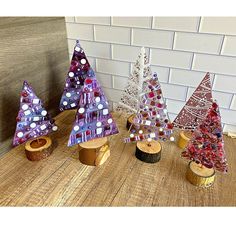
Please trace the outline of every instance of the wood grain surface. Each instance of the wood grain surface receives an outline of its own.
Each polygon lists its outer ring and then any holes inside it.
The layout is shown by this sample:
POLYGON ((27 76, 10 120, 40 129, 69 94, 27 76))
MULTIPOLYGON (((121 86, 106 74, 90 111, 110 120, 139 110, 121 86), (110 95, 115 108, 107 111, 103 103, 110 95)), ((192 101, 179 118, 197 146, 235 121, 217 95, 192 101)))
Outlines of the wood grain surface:
POLYGON ((66 35, 65 21, 63 17, 0 17, 0 146, 0 156, 11 148, 12 137, 15 131, 16 121, 15 119, 17 115, 19 107, 20 93, 24 79, 29 82, 35 90, 36 94, 43 100, 46 108, 54 117, 59 111, 58 107, 64 84, 65 77, 69 66, 69 62, 66 35))
POLYGON ((181 149, 178 148, 174 142, 170 142, 162 144, 162 157, 159 163, 150 164, 139 161, 134 155, 135 149, 135 144, 124 144, 121 139, 126 131, 126 121, 123 116, 114 115, 118 125, 121 135, 112 136, 110 140, 111 150, 111 155, 103 165, 97 167, 82 165, 78 158, 78 146, 67 147, 67 143, 74 119, 75 111, 66 111, 57 116, 56 120, 59 127, 59 131, 54 133, 50 136, 54 141, 54 152, 50 157, 38 162, 31 162, 26 159, 24 152, 24 146, 22 145, 13 149, 4 155, 0 160, 0 205, 3 206, 236 206, 236 163, 235 158, 236 140, 226 137, 224 137, 227 156, 229 164, 229 174, 225 174, 217 173, 216 180, 213 186, 207 189, 198 188, 190 184, 185 177, 188 162, 180 158, 181 149))

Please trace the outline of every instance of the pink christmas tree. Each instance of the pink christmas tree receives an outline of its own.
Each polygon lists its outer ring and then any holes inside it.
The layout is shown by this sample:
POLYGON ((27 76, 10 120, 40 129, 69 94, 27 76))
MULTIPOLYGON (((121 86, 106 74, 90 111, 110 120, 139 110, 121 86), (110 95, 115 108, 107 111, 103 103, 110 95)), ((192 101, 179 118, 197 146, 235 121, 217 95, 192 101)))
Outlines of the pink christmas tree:
POLYGON ((79 40, 77 40, 75 45, 70 67, 68 72, 64 89, 61 99, 59 107, 61 111, 71 109, 75 109, 77 108, 81 93, 84 83, 85 78, 90 77, 94 77, 94 73, 90 65, 82 47, 80 45, 79 40))
POLYGON ((201 82, 187 102, 175 119, 173 122, 174 126, 178 128, 185 129, 194 130, 205 117, 208 110, 212 103, 212 91, 209 72, 207 73, 201 82))
POLYGON ((194 130, 192 138, 189 142, 186 148, 182 153, 182 157, 186 158, 186 159, 194 161, 199 164, 200 162, 204 166, 208 168, 213 168, 219 171, 223 172, 227 172, 228 169, 225 154, 224 147, 223 134, 222 130, 220 113, 218 104, 215 102, 213 102, 211 107, 208 112, 205 118, 198 127, 194 130))
MULTIPOLYGON (((130 129, 130 137, 124 139, 125 143, 138 141, 151 140, 151 139, 156 140, 160 140, 165 141, 170 138, 172 133, 173 125, 169 120, 167 114, 167 110, 166 105, 163 100, 161 87, 157 77, 157 73, 154 73, 152 78, 147 80, 143 82, 143 88, 140 97, 139 105, 139 109, 134 119, 134 123, 130 129)), ((171 137, 171 141, 173 141, 173 137, 171 137)))
POLYGON ((30 139, 36 138, 41 136, 46 135, 53 131, 57 131, 57 126, 55 125, 53 120, 44 108, 42 101, 38 98, 30 85, 24 80, 20 101, 20 109, 17 118, 16 117, 17 122, 16 129, 13 141, 13 145, 16 146, 25 142, 30 139))
POLYGON ((93 139, 105 137, 110 135, 117 134, 118 130, 116 124, 109 111, 108 104, 107 100, 102 89, 95 76, 93 77, 87 77, 84 81, 84 85, 82 89, 75 120, 69 139, 68 146, 71 146, 80 143, 88 141, 93 139))

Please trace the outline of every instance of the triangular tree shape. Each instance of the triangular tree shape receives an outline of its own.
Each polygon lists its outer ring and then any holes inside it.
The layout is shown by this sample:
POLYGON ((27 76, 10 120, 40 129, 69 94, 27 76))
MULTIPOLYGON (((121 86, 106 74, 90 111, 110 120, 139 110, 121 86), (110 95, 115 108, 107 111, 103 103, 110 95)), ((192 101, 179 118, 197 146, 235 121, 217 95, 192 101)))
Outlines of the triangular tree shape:
POLYGON ((81 92, 84 82, 85 78, 94 76, 94 72, 91 67, 85 54, 83 49, 80 45, 79 40, 77 40, 75 45, 70 67, 67 76, 64 89, 63 94, 61 98, 60 105, 59 107, 61 111, 71 109, 76 109, 79 101, 81 92))
POLYGON ((200 122, 204 119, 208 110, 211 105, 212 101, 212 90, 209 73, 207 73, 201 82, 180 112, 177 116, 173 122, 174 126, 178 128, 184 129, 188 129, 192 130, 196 128, 200 122))
POLYGON ((16 129, 13 141, 13 145, 16 146, 25 142, 30 139, 39 137, 40 136, 46 135, 52 131, 56 131, 57 127, 54 123, 54 121, 47 112, 44 108, 42 101, 38 98, 30 85, 24 80, 20 101, 20 109, 16 118, 17 122, 16 129))
POLYGON ((219 171, 223 172, 227 172, 228 166, 227 168, 227 163, 225 155, 224 147, 223 134, 222 130, 220 113, 218 104, 215 102, 213 102, 211 107, 208 112, 205 118, 199 126, 194 130, 193 135, 186 148, 182 153, 182 157, 186 158, 186 159, 194 161, 203 165, 208 168, 213 168, 219 171))
POLYGON ((125 88, 120 101, 116 108, 117 111, 123 111, 127 114, 131 114, 136 113, 138 109, 139 95, 142 90, 142 85, 144 80, 152 78, 152 75, 147 55, 146 56, 145 49, 141 47, 141 50, 135 63, 133 69, 132 74, 129 79, 128 82, 127 86, 125 88))
POLYGON ((69 139, 68 146, 71 146, 80 143, 88 141, 93 139, 100 138, 118 133, 118 130, 116 124, 111 115, 109 111, 108 103, 103 91, 100 85, 96 79, 96 77, 89 77, 85 79, 84 84, 80 98, 74 124, 69 139))
MULTIPOLYGON (((163 100, 161 87, 155 72, 151 79, 147 80, 143 83, 143 93, 140 98, 139 109, 134 119, 134 123, 130 129, 130 137, 124 139, 124 142, 128 142, 141 141, 149 139, 167 141, 172 133, 173 125, 169 120, 167 114, 167 109, 166 105, 163 100), (139 128, 137 131, 137 127, 139 128)), ((173 141, 173 138, 170 139, 173 141)))

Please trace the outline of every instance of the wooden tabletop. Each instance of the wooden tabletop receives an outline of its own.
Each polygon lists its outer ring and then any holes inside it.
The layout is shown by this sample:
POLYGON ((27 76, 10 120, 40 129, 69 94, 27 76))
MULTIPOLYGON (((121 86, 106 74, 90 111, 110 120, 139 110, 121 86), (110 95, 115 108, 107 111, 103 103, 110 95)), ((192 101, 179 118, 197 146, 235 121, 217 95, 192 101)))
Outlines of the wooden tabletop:
POLYGON ((225 174, 217 173, 216 180, 213 186, 207 189, 201 189, 192 185, 185 179, 185 175, 188 162, 180 158, 181 149, 178 148, 175 143, 166 142, 162 144, 162 157, 159 163, 152 164, 144 163, 135 158, 134 154, 135 150, 135 144, 124 144, 121 137, 125 135, 125 120, 122 116, 114 115, 120 130, 120 135, 115 135, 110 138, 111 144, 111 156, 102 166, 94 167, 81 164, 78 158, 78 146, 68 147, 67 146, 69 134, 72 127, 75 113, 74 111, 67 111, 60 114, 55 120, 59 127, 58 132, 52 134, 51 136, 56 146, 52 155, 46 159, 38 162, 31 162, 25 158, 24 149, 24 145, 15 148, 0 158, 0 205, 3 206, 236 206, 236 160, 235 156, 236 146, 236 140, 224 136, 226 150, 229 166, 229 173, 225 174))

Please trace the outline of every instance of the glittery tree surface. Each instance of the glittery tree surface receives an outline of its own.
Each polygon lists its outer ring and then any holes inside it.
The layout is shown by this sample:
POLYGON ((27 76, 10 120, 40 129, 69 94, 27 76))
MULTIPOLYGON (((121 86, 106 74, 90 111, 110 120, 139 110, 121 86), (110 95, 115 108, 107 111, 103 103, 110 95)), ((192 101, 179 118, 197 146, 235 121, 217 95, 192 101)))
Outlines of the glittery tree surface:
MULTIPOLYGON (((156 74, 155 73, 151 79, 144 81, 143 86, 143 92, 140 97, 139 109, 134 120, 134 125, 131 125, 130 132, 130 137, 124 139, 124 142, 129 143, 127 142, 143 141, 152 139, 157 140, 165 141, 170 138, 172 133, 173 125, 169 120, 167 114, 167 110, 166 105, 163 100, 161 87, 156 74), (137 127, 139 128, 137 131, 137 127)), ((175 140, 171 136, 171 141, 175 140)))
POLYGON ((207 115, 200 125, 194 130, 192 138, 189 142, 186 148, 182 153, 182 157, 183 157, 189 160, 192 160, 203 165, 208 168, 213 168, 219 171, 223 172, 227 172, 228 166, 227 168, 227 163, 225 155, 224 146, 223 135, 221 123, 221 119, 219 111, 219 107, 217 103, 213 102, 211 107, 208 111, 207 115))
POLYGON ((68 146, 71 146, 80 143, 88 141, 93 139, 100 138, 118 133, 118 130, 116 124, 113 119, 109 112, 108 103, 103 91, 95 77, 89 77, 85 79, 79 103, 75 121, 69 139, 68 146))
POLYGON ((132 74, 129 79, 128 82, 127 86, 125 88, 120 101, 116 108, 116 111, 122 111, 126 113, 127 114, 131 114, 136 113, 138 109, 139 95, 142 89, 142 85, 145 80, 149 79, 153 76, 152 75, 150 67, 146 53, 144 48, 141 48, 141 50, 135 63, 133 69, 132 74))
POLYGON ((56 131, 57 127, 54 123, 54 121, 43 107, 41 100, 36 96, 31 86, 24 80, 20 101, 20 109, 16 118, 17 122, 16 129, 13 141, 13 145, 16 146, 25 142, 30 139, 36 138, 41 136, 46 135, 52 131, 56 131))
POLYGON ((196 128, 199 124, 205 117, 210 106, 211 106, 212 100, 212 91, 209 72, 207 73, 201 82, 187 102, 183 108, 177 116, 173 122, 174 126, 178 128, 192 130, 196 128))
POLYGON ((69 71, 67 75, 66 81, 62 97, 60 103, 59 107, 61 111, 71 109, 76 109, 80 98, 80 96, 84 82, 85 78, 90 77, 94 77, 94 72, 90 66, 83 49, 82 49, 80 45, 79 40, 77 40, 75 45, 74 50, 69 71))

